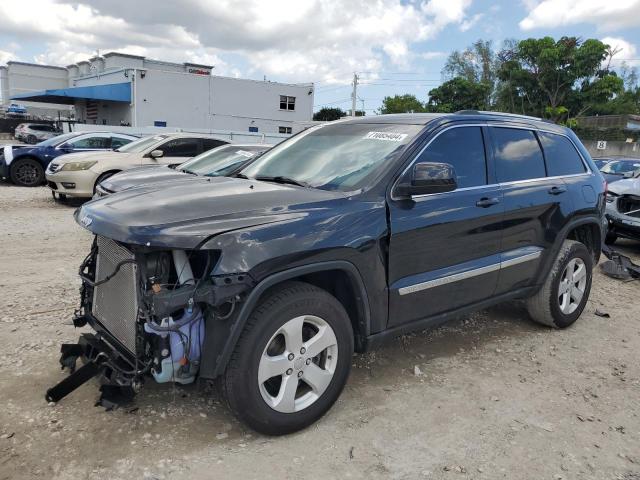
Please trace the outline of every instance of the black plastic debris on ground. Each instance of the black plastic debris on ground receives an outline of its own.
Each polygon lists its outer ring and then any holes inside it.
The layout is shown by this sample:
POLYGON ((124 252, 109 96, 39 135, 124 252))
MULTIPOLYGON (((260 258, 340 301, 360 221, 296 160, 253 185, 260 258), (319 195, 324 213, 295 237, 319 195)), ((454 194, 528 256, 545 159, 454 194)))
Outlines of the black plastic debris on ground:
POLYGON ((623 280, 627 280, 640 278, 640 266, 632 262, 630 258, 616 251, 605 245, 602 245, 602 253, 609 259, 601 264, 600 267, 604 274, 613 278, 623 280))

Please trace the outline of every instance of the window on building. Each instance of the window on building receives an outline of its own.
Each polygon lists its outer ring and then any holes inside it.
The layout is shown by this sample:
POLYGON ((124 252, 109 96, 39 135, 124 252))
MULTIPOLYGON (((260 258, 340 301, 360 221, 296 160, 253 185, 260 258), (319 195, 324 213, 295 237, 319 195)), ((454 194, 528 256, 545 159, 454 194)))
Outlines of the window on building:
POLYGON ((206 138, 202 140, 203 146, 203 152, 229 143, 221 140, 206 138))
POLYGON ((563 136, 544 132, 538 132, 538 136, 543 147, 549 177, 550 176, 561 176, 584 173, 586 170, 582 160, 572 142, 567 138, 563 136))
POLYGON ((200 139, 196 138, 180 138, 171 140, 155 148, 162 150, 164 157, 192 157, 198 155, 199 151, 199 145, 200 139))
POLYGON ((533 131, 521 129, 503 128, 492 128, 495 145, 495 158, 497 178, 499 182, 507 182, 531 179, 542 178, 546 176, 544 160, 541 149, 533 131))
POLYGON ((84 137, 77 140, 68 142, 76 149, 106 149, 110 148, 111 141, 110 137, 84 137))
POLYGON ((278 128, 278 133, 283 134, 291 134, 292 132, 292 127, 280 126, 278 128))
POLYGON ((439 135, 417 159, 416 162, 430 162, 447 163, 453 166, 456 172, 458 188, 470 187, 483 185, 487 184, 487 171, 483 135, 480 127, 461 127, 448 130, 439 135))
POLYGON ((295 110, 295 99, 297 98, 290 96, 285 96, 281 95, 280 98, 280 109, 283 110, 289 110, 291 111, 295 110))

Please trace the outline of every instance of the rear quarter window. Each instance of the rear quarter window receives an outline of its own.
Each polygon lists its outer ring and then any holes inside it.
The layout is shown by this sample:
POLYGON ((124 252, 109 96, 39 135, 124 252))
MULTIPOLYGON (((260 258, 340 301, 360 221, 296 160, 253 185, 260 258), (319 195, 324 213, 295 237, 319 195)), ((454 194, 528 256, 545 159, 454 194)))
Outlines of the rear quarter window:
POLYGON ((533 131, 524 129, 495 127, 491 129, 494 142, 495 163, 498 182, 508 182, 542 178, 546 177, 544 158, 537 139, 533 131))
POLYGON ((567 138, 563 136, 544 132, 537 132, 544 151, 548 174, 550 176, 562 176, 585 173, 586 169, 582 160, 572 142, 567 138))

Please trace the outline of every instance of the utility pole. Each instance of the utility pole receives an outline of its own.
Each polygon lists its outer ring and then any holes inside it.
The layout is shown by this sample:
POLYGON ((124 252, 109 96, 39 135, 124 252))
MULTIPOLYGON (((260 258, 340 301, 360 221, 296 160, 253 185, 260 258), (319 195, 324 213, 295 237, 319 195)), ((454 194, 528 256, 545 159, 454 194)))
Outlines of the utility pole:
POLYGON ((356 109, 357 91, 357 87, 359 78, 356 72, 354 72, 353 81, 352 85, 353 85, 352 95, 351 100, 352 98, 352 107, 351 116, 355 117, 356 115, 356 109))

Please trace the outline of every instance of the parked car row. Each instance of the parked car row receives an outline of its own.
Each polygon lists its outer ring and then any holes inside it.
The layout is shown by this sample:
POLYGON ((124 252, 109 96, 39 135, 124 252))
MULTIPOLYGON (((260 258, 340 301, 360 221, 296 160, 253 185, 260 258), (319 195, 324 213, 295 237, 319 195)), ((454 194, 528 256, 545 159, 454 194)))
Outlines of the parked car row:
MULTIPOLYGON (((90 325, 95 333, 84 333, 76 344, 64 344, 60 363, 75 372, 46 392, 47 401, 58 401, 95 375, 110 387, 101 389, 104 402, 131 397, 147 376, 159 383, 191 383, 198 379, 215 380, 233 413, 254 429, 267 434, 284 434, 304 428, 319 419, 335 402, 347 381, 354 351, 363 352, 405 332, 423 329, 468 312, 510 299, 524 299, 533 320, 555 328, 566 328, 580 317, 590 293, 593 266, 600 254, 606 184, 588 153, 570 129, 527 117, 494 113, 466 112, 455 114, 414 114, 361 117, 314 126, 261 153, 245 145, 222 146, 175 166, 143 166, 102 179, 96 187, 96 198, 75 211, 76 222, 94 235, 93 246, 81 266, 80 306, 73 318, 75 327, 90 325), (84 365, 74 370, 79 357, 84 365)), ((88 195, 107 164, 129 157, 128 164, 173 163, 164 148, 170 137, 141 139, 109 155, 101 153, 56 160, 50 178, 66 171, 76 176, 53 181, 59 190, 64 180, 88 195)))
POLYGON ((139 138, 112 151, 80 152, 75 152, 55 160, 50 163, 46 171, 47 184, 51 189, 54 195, 87 198, 91 198, 95 193, 98 184, 113 175, 124 170, 145 165, 153 166, 179 164, 206 151, 228 143, 228 142, 208 135, 181 133, 170 133, 139 138))

